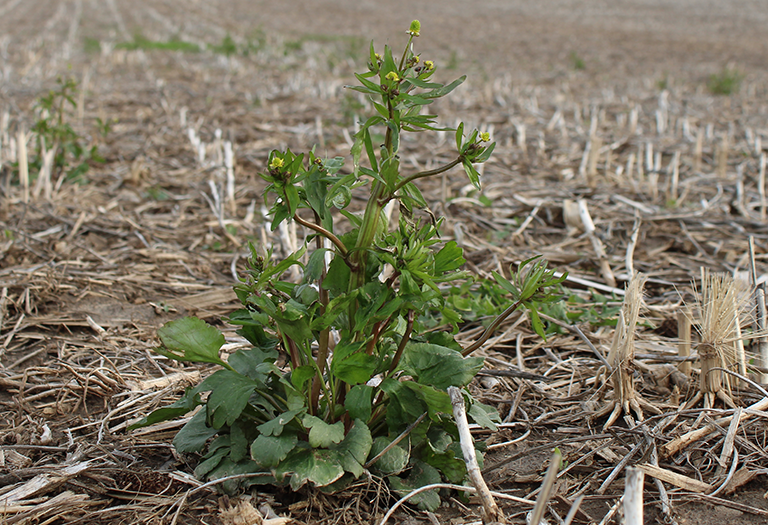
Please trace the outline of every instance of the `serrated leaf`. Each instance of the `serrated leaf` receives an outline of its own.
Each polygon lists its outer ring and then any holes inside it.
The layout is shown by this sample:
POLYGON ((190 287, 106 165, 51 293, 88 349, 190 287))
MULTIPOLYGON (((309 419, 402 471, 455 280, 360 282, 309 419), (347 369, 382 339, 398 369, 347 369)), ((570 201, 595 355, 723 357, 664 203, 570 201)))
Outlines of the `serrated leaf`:
POLYGON ((341 465, 340 456, 336 451, 313 449, 295 450, 289 454, 289 456, 276 467, 273 472, 277 480, 281 481, 287 474, 291 474, 290 479, 290 486, 295 492, 305 484, 309 482, 316 486, 326 486, 337 480, 344 475, 344 469, 341 465))
POLYGON ((345 398, 345 407, 351 418, 366 421, 371 417, 372 411, 372 403, 373 387, 363 384, 352 386, 345 398))
POLYGON ((291 410, 282 413, 271 420, 257 426, 257 430, 262 434, 268 436, 280 436, 282 433, 285 426, 287 425, 297 417, 304 414, 307 410, 304 408, 297 409, 291 410))
POLYGON ((483 363, 483 357, 471 357, 465 358, 458 352, 452 349, 430 343, 411 343, 406 346, 400 368, 408 375, 412 376, 420 383, 430 385, 440 390, 445 390, 449 386, 456 386, 461 387, 467 385, 481 368, 483 363))
POLYGON ((344 424, 340 421, 333 424, 329 424, 316 416, 306 415, 303 419, 303 423, 304 427, 309 429, 309 443, 312 448, 326 448, 339 443, 344 439, 344 424))
POLYGON ((349 286, 349 281, 351 274, 349 267, 343 259, 342 257, 335 257, 329 265, 327 273, 322 283, 322 287, 330 292, 335 296, 341 295, 342 293, 346 292, 349 286))
POLYGON ((316 370, 312 365, 302 365, 293 370, 291 374, 291 381, 294 386, 297 390, 303 390, 308 380, 315 376, 316 370))
POLYGON ((263 350, 259 348, 240 349, 228 358, 228 362, 235 371, 257 382, 262 383, 266 381, 267 376, 262 365, 266 364, 272 364, 277 359, 279 355, 276 349, 263 350))
POLYGON ((343 358, 338 358, 334 355, 331 365, 331 371, 337 378, 349 384, 354 385, 365 383, 371 378, 376 369, 378 361, 374 356, 368 354, 363 351, 359 351, 343 358))
POLYGON ((336 446, 331 448, 340 453, 341 459, 341 463, 345 471, 352 473, 356 478, 363 474, 364 470, 363 466, 371 449, 373 441, 369 428, 361 419, 355 419, 354 424, 347 434, 343 441, 336 446))
POLYGON ((215 363, 225 367, 229 367, 218 355, 221 347, 225 343, 225 339, 219 330, 196 317, 187 317, 167 323, 157 331, 164 347, 156 350, 160 354, 179 361, 215 363))
MULTIPOLYGON (((402 447, 402 441, 390 449, 370 467, 383 475, 392 474, 398 474, 404 470, 408 464, 410 455, 409 451, 402 447)), ((369 455, 369 459, 373 458, 383 451, 384 449, 392 443, 391 439, 385 436, 381 436, 374 439, 369 455)))
POLYGON ((450 483, 461 483, 467 475, 466 464, 459 448, 458 456, 455 451, 447 446, 443 449, 439 450, 427 441, 422 457, 423 461, 439 470, 450 483))
POLYGON ((206 423, 206 414, 205 410, 200 410, 188 421, 176 435, 173 440, 173 445, 178 452, 187 453, 198 453, 202 451, 208 439, 214 436, 218 431, 210 427, 206 423))
MULTIPOLYGON (((418 460, 415 460, 407 478, 403 479, 396 476, 390 476, 387 478, 391 486, 399 495, 403 496, 420 487, 442 482, 439 471, 430 465, 418 460)), ((417 504, 419 508, 430 512, 436 510, 440 504, 440 497, 437 490, 432 490, 421 492, 410 499, 410 503, 417 504)))
POLYGON ((219 429, 225 425, 231 425, 240 415, 248 402, 251 395, 259 385, 247 377, 228 370, 220 370, 213 374, 219 376, 218 384, 211 390, 206 406, 210 423, 214 428, 219 429))
POLYGON ((403 381, 401 384, 415 393, 426 405, 429 417, 434 420, 437 419, 437 415, 441 413, 448 414, 452 413, 452 407, 450 399, 446 392, 427 385, 422 384, 411 381, 403 381))
POLYGON ((252 443, 250 449, 251 456, 254 461, 265 468, 271 468, 276 466, 287 457, 288 454, 297 446, 298 439, 295 433, 286 433, 279 436, 267 436, 263 434, 259 435, 252 443))

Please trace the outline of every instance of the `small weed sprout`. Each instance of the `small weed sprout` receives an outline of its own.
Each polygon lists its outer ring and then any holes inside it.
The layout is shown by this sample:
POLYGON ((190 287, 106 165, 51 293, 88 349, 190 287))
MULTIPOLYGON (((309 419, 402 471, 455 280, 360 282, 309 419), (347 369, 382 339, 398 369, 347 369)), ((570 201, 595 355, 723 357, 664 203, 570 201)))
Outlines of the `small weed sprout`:
POLYGON ((586 69, 586 64, 584 60, 573 50, 569 55, 569 59, 574 70, 579 71, 586 69))
POLYGON ((720 73, 710 75, 710 76, 707 82, 707 87, 712 94, 719 95, 729 95, 737 93, 739 91, 744 75, 739 70, 725 67, 720 73))
MULTIPOLYGON (((442 221, 419 212, 427 206, 416 182, 462 166, 471 183, 479 189, 481 177, 474 165, 487 161, 495 147, 489 135, 476 129, 465 135, 463 123, 454 130, 456 150, 453 160, 431 170, 412 173, 400 167, 402 134, 438 130, 436 116, 424 111, 432 101, 449 94, 465 80, 464 76, 446 85, 431 80, 436 64, 417 55, 413 47, 422 27, 416 21, 408 28, 405 49, 396 55, 388 45, 378 54, 371 42, 367 71, 355 75, 360 84, 350 88, 367 96, 376 111, 360 126, 351 149, 352 170, 342 171, 345 159, 273 150, 261 175, 266 182, 265 199, 271 207, 272 230, 292 220, 311 232, 305 244, 281 261, 250 244, 249 270, 235 290, 244 307, 228 317, 252 346, 222 359, 218 353, 225 341, 219 330, 194 317, 170 322, 157 332, 163 344, 156 352, 175 360, 217 364, 220 368, 174 403, 151 413, 131 428, 180 417, 203 405, 173 439, 178 452, 204 454, 194 474, 208 480, 240 473, 264 474, 222 484, 225 491, 253 483, 289 485, 294 491, 307 484, 330 492, 340 490, 368 471, 386 479, 393 490, 402 493, 443 480, 460 484, 467 475, 447 387, 462 388, 471 420, 491 430, 499 420, 496 410, 475 401, 466 387, 483 365, 483 358, 470 356, 516 308, 530 308, 534 329, 544 337, 544 326, 536 313, 537 305, 553 301, 550 291, 563 281, 537 257, 522 262, 510 280, 494 273, 496 283, 514 301, 472 346, 462 348, 454 338, 459 323, 473 315, 456 293, 445 294, 440 286, 454 283, 459 295, 472 277, 463 270, 463 249, 454 241, 445 242, 438 236, 442 221), (367 185, 370 193, 362 217, 347 211, 353 190, 367 185), (398 221, 391 225, 383 208, 393 201, 401 207, 398 221), (343 215, 352 226, 351 231, 340 231, 336 223, 343 215), (301 269, 298 281, 287 277, 294 266, 301 269), (274 364, 282 354, 287 370, 274 364), (428 312, 440 312, 440 325, 428 312)), ((432 490, 412 500, 424 509, 435 510, 441 497, 432 490)))

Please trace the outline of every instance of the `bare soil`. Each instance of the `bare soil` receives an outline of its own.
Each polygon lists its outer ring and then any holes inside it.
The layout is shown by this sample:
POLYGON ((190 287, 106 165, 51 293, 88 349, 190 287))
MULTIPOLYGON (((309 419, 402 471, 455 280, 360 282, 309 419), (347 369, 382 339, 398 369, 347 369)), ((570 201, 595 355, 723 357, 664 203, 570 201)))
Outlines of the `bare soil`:
MULTIPOLYGON (((525 322, 507 325, 482 350, 490 370, 524 369, 547 380, 485 375, 471 385, 476 397, 497 406, 510 425, 488 438, 484 474, 492 489, 534 499, 553 447, 559 446, 568 465, 557 483, 550 508, 563 518, 577 496, 585 496, 574 523, 619 523, 620 513, 605 519, 625 488, 623 466, 649 463, 657 453, 660 467, 724 489, 713 496, 663 483, 672 508, 664 514, 658 484, 645 476, 646 523, 757 524, 768 523, 766 414, 757 410, 741 423, 735 438, 736 460, 721 455, 728 425, 665 457, 660 451, 674 439, 732 412, 722 404, 673 414, 698 391, 698 375, 674 384, 678 310, 692 299, 701 268, 728 273, 749 271, 748 238, 754 239, 757 276, 765 275, 768 244, 763 160, 768 142, 768 11, 760 0, 728 1, 573 0, 460 2, 315 0, 241 1, 0 0, 0 459, 0 497, 37 479, 53 481, 0 510, 3 523, 238 523, 225 511, 239 501, 270 508, 301 523, 377 523, 394 500, 374 478, 341 495, 327 496, 308 490, 296 495, 268 488, 232 499, 204 490, 188 495, 199 483, 190 476, 198 458, 179 456, 169 444, 178 426, 128 433, 127 424, 173 399, 211 369, 178 365, 153 354, 156 329, 170 319, 193 313, 223 328, 233 345, 240 340, 220 319, 239 306, 231 288, 246 262, 246 242, 272 243, 278 253, 287 248, 261 215, 261 171, 271 148, 317 149, 329 157, 347 154, 354 121, 368 111, 361 99, 343 88, 364 65, 370 40, 399 48, 411 18, 422 20, 421 58, 436 60, 442 80, 469 73, 468 82, 434 109, 448 126, 457 122, 491 131, 499 146, 483 173, 484 195, 469 192, 462 172, 423 186, 432 211, 446 217, 446 239, 462 240, 470 269, 484 276, 540 252, 556 267, 571 274, 567 289, 595 307, 576 324, 592 345, 607 354, 614 330, 598 323, 619 305, 631 268, 648 274, 646 322, 637 336, 636 385, 641 395, 664 413, 636 426, 621 420, 608 430, 589 415, 610 400, 611 388, 594 378, 602 364, 572 327, 541 341, 525 322), (56 86, 56 77, 72 75, 83 89, 70 121, 87 142, 98 145, 106 163, 94 163, 82 183, 64 181, 47 196, 42 188, 27 199, 12 171, 16 137, 34 124, 34 101, 56 86), (589 238, 563 212, 565 201, 586 200, 616 283, 605 277, 589 238), (236 183, 232 208, 225 196, 222 140, 233 142, 236 183), (706 84, 726 70, 739 72, 742 81, 731 95, 714 95, 706 84), (152 42, 198 44, 200 52, 128 47, 139 35, 152 42), (204 160, 189 139, 190 128, 207 152, 204 160), (96 118, 112 124, 105 137, 97 133, 96 118), (230 57, 222 51, 228 36, 238 48, 230 57), (223 212, 214 212, 214 186, 221 195, 223 212), (79 465, 83 471, 67 475, 63 469, 79 465), (614 470, 616 481, 600 488, 614 470)), ((435 516, 410 508, 397 513, 397 523, 471 523, 480 520, 479 504, 452 496, 435 516)), ((427 134, 404 144, 403 163, 415 170, 450 160, 450 140, 427 134)), ((740 408, 762 400, 765 394, 747 385, 732 395, 740 408)), ((499 500, 511 523, 523 523, 529 507, 499 500)), ((483 327, 467 324, 460 337, 472 341, 483 327)), ((748 345, 750 364, 760 363, 748 345)))

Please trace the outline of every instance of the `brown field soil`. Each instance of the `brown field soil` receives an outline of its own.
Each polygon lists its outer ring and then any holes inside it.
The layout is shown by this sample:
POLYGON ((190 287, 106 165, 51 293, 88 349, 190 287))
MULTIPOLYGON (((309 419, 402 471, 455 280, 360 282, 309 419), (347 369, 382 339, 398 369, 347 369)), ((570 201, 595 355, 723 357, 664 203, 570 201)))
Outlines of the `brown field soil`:
MULTIPOLYGON (((768 524, 766 408, 751 411, 730 433, 732 452, 724 454, 728 422, 665 456, 672 440, 734 412, 717 399, 713 408, 678 411, 698 390, 697 360, 691 378, 676 374, 677 313, 693 302, 701 268, 750 277, 749 238, 753 238, 756 275, 768 274, 768 225, 764 181, 768 126, 768 11, 762 1, 495 0, 487 2, 191 0, 0 0, 0 523, 133 523, 234 524, 231 505, 267 506, 299 523, 377 523, 395 500, 375 477, 332 497, 307 489, 297 495, 267 487, 227 498, 210 489, 189 493, 200 484, 191 475, 198 458, 178 455, 169 444, 179 425, 128 432, 127 425, 173 399, 212 370, 206 366, 181 366, 152 353, 159 325, 183 315, 195 314, 224 329, 232 349, 243 342, 221 318, 239 307, 231 287, 246 266, 247 242, 272 243, 278 255, 287 247, 262 214, 260 173, 274 147, 303 151, 317 144, 321 156, 347 155, 354 122, 369 112, 364 99, 344 88, 365 65, 369 41, 400 47, 411 18, 423 22, 417 50, 437 63, 442 81, 467 73, 468 82, 434 108, 444 123, 490 131, 499 146, 483 170, 483 194, 471 191, 461 171, 422 186, 432 211, 447 218, 444 238, 462 241, 470 269, 484 276, 539 253, 569 276, 567 292, 583 302, 578 319, 542 342, 525 322, 505 324, 482 350, 488 371, 470 386, 476 398, 497 406, 508 426, 489 436, 484 475, 493 490, 534 500, 553 448, 559 446, 566 462, 550 502, 549 523, 565 517, 576 497, 585 496, 573 523, 620 523, 621 510, 608 517, 624 490, 624 466, 652 464, 710 485, 711 495, 645 476, 645 523, 768 524), (75 130, 104 157, 79 182, 54 179, 49 189, 33 180, 27 196, 14 171, 19 138, 35 124, 35 101, 69 75, 78 81, 77 108, 66 116, 75 130), (607 355, 624 287, 632 269, 647 274, 645 319, 637 334, 633 371, 638 392, 661 412, 636 425, 622 419, 604 432, 605 418, 588 417, 611 400, 611 384, 595 378, 602 364, 588 345, 607 355), (587 202, 613 283, 579 221, 563 211, 567 200, 587 202), (223 141, 233 143, 236 185, 230 201, 224 183, 223 141), (711 81, 735 81, 731 94, 713 94, 711 81), (545 378, 529 379, 494 374, 520 368, 545 378), (38 488, 8 501, 8 495, 34 483, 38 488), (99 134, 97 118, 110 129, 99 134), (660 488, 672 507, 665 511, 660 488)), ((433 516, 412 507, 396 513, 396 523, 472 523, 480 521, 479 502, 452 494, 433 516)), ((438 132, 404 141, 401 162, 413 171, 451 160, 450 140, 438 132)), ((744 383, 731 397, 744 408, 765 399, 764 392, 744 383)), ((525 523, 526 506, 499 499, 510 523, 525 523)), ((483 329, 467 323, 459 338, 470 343, 483 329)), ((758 366, 755 345, 746 344, 748 363, 758 366)))

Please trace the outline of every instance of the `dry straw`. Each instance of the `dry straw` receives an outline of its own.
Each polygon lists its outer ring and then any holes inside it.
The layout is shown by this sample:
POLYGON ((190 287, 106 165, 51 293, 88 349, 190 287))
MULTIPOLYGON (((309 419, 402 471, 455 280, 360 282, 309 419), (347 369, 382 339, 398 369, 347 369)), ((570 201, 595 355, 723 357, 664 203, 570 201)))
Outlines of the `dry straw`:
POLYGON ((611 382, 613 387, 612 400, 601 409, 596 412, 595 417, 601 417, 611 412, 603 428, 606 429, 613 425, 622 413, 631 418, 633 412, 641 422, 644 418, 643 408, 655 414, 661 413, 656 407, 641 397, 635 389, 634 380, 635 334, 643 302, 642 298, 644 285, 647 279, 645 275, 637 273, 627 285, 626 294, 619 315, 610 351, 607 359, 612 369, 611 382))
POLYGON ((744 311, 749 294, 746 285, 725 273, 714 273, 702 268, 701 275, 701 290, 696 309, 700 313, 699 332, 701 341, 697 346, 701 368, 698 394, 686 405, 688 409, 703 399, 705 409, 713 407, 715 398, 720 398, 728 407, 735 408, 736 405, 732 397, 731 382, 728 375, 717 369, 723 368, 737 371, 744 376, 746 372, 746 362, 742 340, 741 325, 741 315, 744 311))

